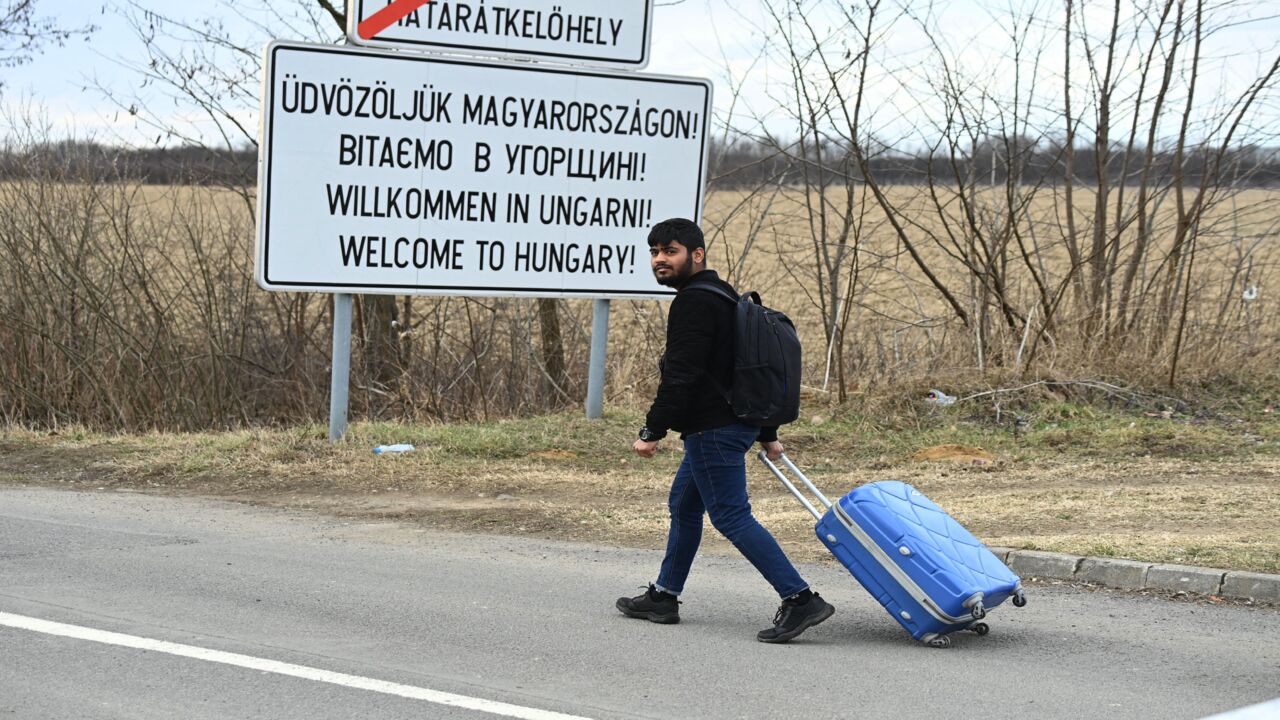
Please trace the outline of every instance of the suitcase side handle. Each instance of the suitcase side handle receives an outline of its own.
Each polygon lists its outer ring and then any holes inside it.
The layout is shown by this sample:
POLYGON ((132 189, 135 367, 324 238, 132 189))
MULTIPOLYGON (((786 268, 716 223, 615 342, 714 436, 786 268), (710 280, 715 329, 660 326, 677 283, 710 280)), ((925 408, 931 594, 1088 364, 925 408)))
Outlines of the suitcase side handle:
MULTIPOLYGON (((800 492, 794 484, 773 461, 769 459, 766 451, 762 450, 757 453, 758 457, 774 475, 815 518, 820 520, 823 516, 804 494, 800 492)), ((784 453, 780 459, 795 476, 800 479, 807 489, 821 501, 825 509, 829 509, 833 505, 830 501, 784 453)))

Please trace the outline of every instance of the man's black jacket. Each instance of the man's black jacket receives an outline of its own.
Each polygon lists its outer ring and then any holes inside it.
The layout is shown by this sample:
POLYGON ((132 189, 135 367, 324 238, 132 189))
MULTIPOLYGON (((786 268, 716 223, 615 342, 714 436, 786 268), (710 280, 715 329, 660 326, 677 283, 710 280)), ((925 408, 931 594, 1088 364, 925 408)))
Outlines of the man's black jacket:
MULTIPOLYGON (((714 293, 689 287, 694 283, 713 283, 735 297, 739 297, 732 286, 720 279, 714 270, 704 270, 693 275, 679 290, 670 307, 666 335, 666 350, 661 367, 661 379, 656 397, 646 417, 646 428, 660 436, 669 429, 688 434, 740 422, 720 391, 732 387, 734 355, 734 305, 714 293)), ((776 439, 777 427, 762 429, 759 438, 762 442, 776 439)))

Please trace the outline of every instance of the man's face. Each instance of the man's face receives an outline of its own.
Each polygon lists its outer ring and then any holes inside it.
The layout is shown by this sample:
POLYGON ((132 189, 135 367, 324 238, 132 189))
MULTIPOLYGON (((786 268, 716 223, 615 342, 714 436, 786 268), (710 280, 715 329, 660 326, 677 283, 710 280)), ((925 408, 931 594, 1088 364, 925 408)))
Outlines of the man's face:
POLYGON ((685 281, 695 273, 695 266, 702 258, 704 251, 700 248, 691 253, 680 243, 673 241, 663 245, 659 245, 650 248, 652 270, 658 283, 665 286, 676 287, 683 285, 685 281))

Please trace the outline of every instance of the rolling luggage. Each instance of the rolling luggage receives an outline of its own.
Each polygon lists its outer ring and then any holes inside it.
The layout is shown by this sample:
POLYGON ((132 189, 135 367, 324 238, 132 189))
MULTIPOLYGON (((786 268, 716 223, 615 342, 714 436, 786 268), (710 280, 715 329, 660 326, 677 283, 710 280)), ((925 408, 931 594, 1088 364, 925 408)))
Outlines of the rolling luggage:
POLYGON ((966 629, 985 636, 990 627, 982 621, 988 611, 1010 598, 1018 608, 1027 603, 1020 579, 997 557, 949 515, 912 486, 898 481, 873 482, 854 489, 833 505, 784 454, 780 460, 823 504, 827 511, 821 514, 762 450, 758 455, 768 468, 817 519, 815 534, 851 573, 914 638, 931 647, 950 647, 950 633, 966 629))

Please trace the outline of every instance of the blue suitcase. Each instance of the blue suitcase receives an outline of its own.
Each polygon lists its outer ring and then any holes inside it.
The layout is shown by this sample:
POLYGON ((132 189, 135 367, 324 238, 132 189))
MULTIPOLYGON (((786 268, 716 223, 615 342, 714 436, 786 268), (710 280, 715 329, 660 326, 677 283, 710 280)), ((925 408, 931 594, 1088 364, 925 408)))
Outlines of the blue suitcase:
POLYGON ((990 627, 982 621, 988 611, 1010 598, 1016 607, 1027 603, 1020 579, 1005 564, 942 509, 909 484, 896 481, 873 482, 854 489, 833 505, 784 454, 780 460, 827 508, 822 514, 762 451, 758 455, 768 468, 817 519, 815 534, 867 590, 915 639, 933 647, 950 647, 950 633, 965 629, 985 636, 990 627))

